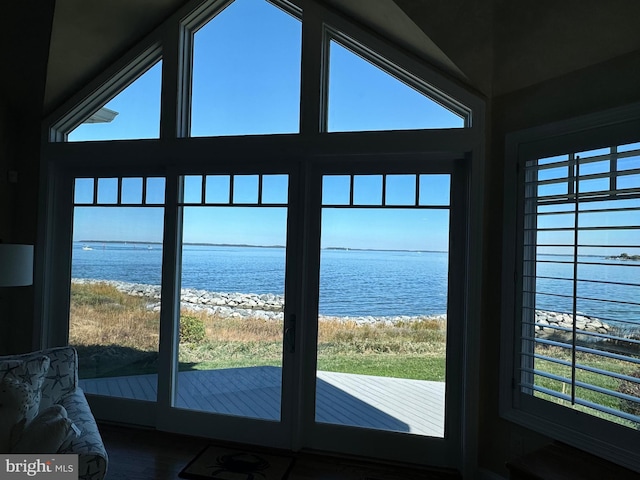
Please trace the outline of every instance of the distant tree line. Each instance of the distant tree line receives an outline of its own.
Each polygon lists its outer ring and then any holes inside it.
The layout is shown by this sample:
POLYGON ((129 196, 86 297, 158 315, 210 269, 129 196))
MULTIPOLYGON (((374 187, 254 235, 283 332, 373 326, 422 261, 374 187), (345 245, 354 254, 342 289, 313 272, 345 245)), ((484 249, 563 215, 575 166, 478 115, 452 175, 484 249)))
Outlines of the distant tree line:
POLYGON ((616 256, 610 256, 605 258, 609 259, 628 260, 636 261, 640 261, 640 255, 630 255, 626 253, 621 253, 620 255, 616 256))

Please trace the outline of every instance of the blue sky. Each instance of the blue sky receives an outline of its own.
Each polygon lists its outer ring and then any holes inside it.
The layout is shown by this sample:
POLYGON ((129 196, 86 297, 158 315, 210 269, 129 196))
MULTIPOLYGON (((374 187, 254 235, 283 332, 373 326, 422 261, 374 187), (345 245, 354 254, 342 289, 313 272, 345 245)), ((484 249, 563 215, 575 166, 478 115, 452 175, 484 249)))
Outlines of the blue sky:
MULTIPOLYGON (((299 132, 301 22, 263 0, 236 0, 195 34, 193 83, 192 136, 211 136, 290 133, 299 132)), ((335 42, 330 41, 328 109, 328 132, 426 128, 454 128, 463 126, 463 120, 335 42)), ((354 248, 394 248, 416 250, 447 250, 447 212, 422 210, 329 209, 323 208, 323 246, 340 246, 354 248)), ((185 241, 221 243, 285 244, 286 208, 204 208, 190 208, 184 219, 190 223, 185 230, 185 241)), ((109 102, 105 106, 119 113, 110 124, 82 124, 69 135, 70 141, 158 138, 160 118, 161 60, 109 102)), ((162 234, 161 209, 85 209, 76 211, 75 239, 160 241, 162 234)), ((422 176, 420 205, 447 205, 449 197, 448 177, 422 176)), ((382 194, 381 175, 355 177, 354 201, 362 205, 379 205, 382 194)), ((415 196, 415 176, 390 176, 386 186, 387 204, 404 205, 415 196)), ((637 244, 638 231, 619 230, 604 232, 581 232, 581 243, 629 245, 637 244)), ((325 177, 322 202, 327 206, 344 204, 350 193, 348 176, 325 177)), ((580 226, 637 224, 637 212, 620 212, 613 214, 581 214, 580 226)), ((257 199, 257 175, 235 177, 233 203, 254 203, 257 199)), ((271 175, 265 178, 263 202, 285 204, 287 177, 271 175)), ((229 179, 209 177, 207 188, 207 202, 220 202, 229 196, 229 179)), ((539 227, 571 227, 573 215, 539 216, 539 227)), ((117 197, 114 181, 100 180, 98 203, 114 203, 117 197)), ((539 243, 573 243, 571 232, 539 233, 539 243)), ((123 201, 139 203, 142 191, 140 179, 123 188, 123 201)), ((201 191, 201 180, 186 178, 185 201, 199 201, 193 197, 201 191)), ((581 174, 598 174, 610 167, 607 161, 582 164, 581 174)), ((618 171, 640 169, 640 156, 619 159, 618 171)), ((607 189, 607 179, 581 181, 581 191, 607 189)), ((154 204, 163 198, 164 182, 157 181, 147 188, 154 204)), ((539 195, 567 193, 566 183, 539 187, 539 195)), ((540 180, 566 176, 566 166, 541 171, 540 180)), ((638 187, 640 175, 629 175, 618 180, 619 188, 638 187)), ((607 149, 579 153, 582 159, 608 153, 607 149)), ((613 254, 603 249, 582 248, 583 254, 613 254)), ((565 253, 568 248, 546 247, 539 252, 565 253)), ((560 162, 565 156, 540 160, 544 163, 560 162)), ((89 188, 89 202, 94 188, 80 183, 78 191, 89 188)), ((638 148, 637 144, 618 148, 620 152, 638 148)), ((629 199, 624 206, 637 207, 639 201, 629 199)), ((629 253, 638 253, 638 249, 629 249, 629 253)))
MULTIPOLYGON (((236 0, 195 34, 192 97, 192 136, 294 133, 299 132, 301 22, 263 0, 236 0)), ((424 128, 463 128, 463 120, 331 40, 330 50, 328 132, 424 128)), ((416 250, 447 250, 448 210, 372 209, 345 209, 323 208, 323 245, 356 248, 396 248, 416 250)), ((286 208, 206 207, 185 208, 185 241, 221 243, 285 244, 286 208)), ((82 124, 69 135, 69 141, 159 138, 161 63, 160 61, 104 106, 119 113, 110 124, 82 124)), ((76 207, 74 239, 160 241, 162 234, 162 208, 124 208, 76 207)), ((420 180, 422 205, 447 205, 449 197, 448 176, 422 176, 420 180)), ((415 199, 415 176, 395 176, 387 181, 387 204, 405 205, 415 199)), ((354 201, 363 205, 380 204, 381 176, 360 176, 355 178, 354 201)), ((234 203, 251 203, 257 195, 257 176, 248 176, 234 181, 234 203)), ((326 178, 323 192, 325 205, 338 204, 350 191, 343 178, 326 178)), ((98 203, 111 203, 117 197, 115 183, 103 180, 98 187, 98 203)), ((228 194, 229 182, 218 178, 218 184, 207 185, 207 201, 216 201, 228 194)), ((135 204, 141 195, 141 180, 130 180, 121 197, 135 204)), ((279 203, 286 197, 286 179, 273 179, 270 199, 279 203)), ((198 178, 186 180, 186 197, 199 191, 198 178)), ((93 186, 79 182, 78 191, 90 200, 93 194, 93 186)), ((162 197, 162 184, 149 187, 149 194, 162 197)))

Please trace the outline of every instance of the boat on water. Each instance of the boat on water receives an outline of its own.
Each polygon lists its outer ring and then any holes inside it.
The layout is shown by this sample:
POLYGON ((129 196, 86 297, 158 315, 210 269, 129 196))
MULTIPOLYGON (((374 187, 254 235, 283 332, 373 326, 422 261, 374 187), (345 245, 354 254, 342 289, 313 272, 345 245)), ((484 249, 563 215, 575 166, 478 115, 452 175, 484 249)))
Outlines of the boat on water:
POLYGON ((87 245, 83 245, 82 248, 82 250, 87 250, 85 251, 92 250, 93 250, 93 248, 87 245))

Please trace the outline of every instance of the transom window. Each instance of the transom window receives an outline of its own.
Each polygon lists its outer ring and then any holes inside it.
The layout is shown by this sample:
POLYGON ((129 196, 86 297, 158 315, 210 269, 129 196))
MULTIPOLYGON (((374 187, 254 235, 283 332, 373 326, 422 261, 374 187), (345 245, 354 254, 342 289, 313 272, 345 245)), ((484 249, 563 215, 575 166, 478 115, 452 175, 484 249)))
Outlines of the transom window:
POLYGON ((183 177, 184 192, 183 205, 193 204, 214 205, 244 204, 263 205, 279 205, 286 204, 288 200, 288 176, 283 174, 233 174, 231 175, 187 175, 183 177))
POLYGON ((435 207, 440 206, 446 209, 449 205, 449 175, 443 174, 369 174, 365 175, 326 175, 323 180, 323 206, 364 206, 407 207, 411 206, 422 207, 435 207))
POLYGON ((84 141, 142 139, 157 139, 160 135, 160 107, 162 60, 157 62, 142 72, 143 73, 110 100, 91 113, 88 117, 82 118, 82 122, 70 131, 67 138, 69 142, 84 141))
MULTIPOLYGON (((177 136, 197 137, 288 134, 301 134, 302 105, 313 99, 302 99, 302 10, 289 1, 233 0, 206 3, 180 22, 185 48, 181 71, 174 80, 177 85, 177 104, 166 110, 177 114, 175 132, 186 132, 177 136)), ((358 40, 339 31, 327 22, 323 28, 320 82, 316 100, 321 111, 317 127, 320 132, 348 132, 468 128, 471 124, 471 111, 468 106, 416 75, 396 66, 380 52, 375 51, 358 40)), ((70 142, 160 138, 161 93, 167 77, 162 74, 166 59, 160 60, 161 50, 156 42, 145 49, 127 65, 117 71, 111 81, 100 84, 95 93, 55 123, 51 138, 70 142)))
POLYGON ((270 2, 263 0, 236 0, 229 3, 204 25, 195 32, 193 40, 193 64, 191 101, 191 136, 299 133, 302 25, 298 17, 270 2))

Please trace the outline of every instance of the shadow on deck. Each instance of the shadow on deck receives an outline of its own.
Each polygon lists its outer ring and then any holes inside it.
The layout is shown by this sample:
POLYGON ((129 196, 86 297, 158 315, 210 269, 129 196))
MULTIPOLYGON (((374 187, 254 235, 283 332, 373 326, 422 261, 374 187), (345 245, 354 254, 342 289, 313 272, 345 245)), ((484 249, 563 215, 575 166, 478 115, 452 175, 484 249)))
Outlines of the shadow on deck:
MULTIPOLYGON (((445 384, 440 382, 392 378, 319 371, 317 375, 316 400, 316 422, 326 423, 438 437, 444 436, 444 406, 445 384)), ((281 388, 282 384, 280 367, 259 366, 255 367, 214 370, 196 370, 179 372, 175 407, 276 421, 280 419, 281 388)), ((157 374, 145 374, 80 380, 80 385, 85 393, 148 401, 155 401, 157 397, 157 374)))

